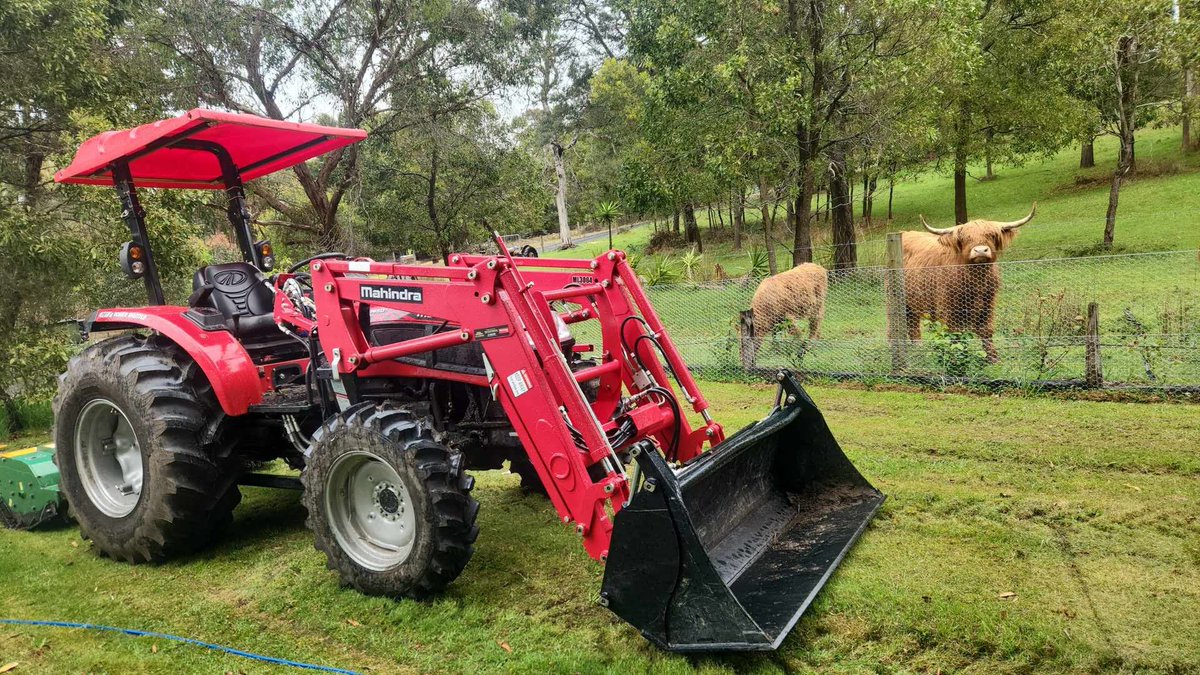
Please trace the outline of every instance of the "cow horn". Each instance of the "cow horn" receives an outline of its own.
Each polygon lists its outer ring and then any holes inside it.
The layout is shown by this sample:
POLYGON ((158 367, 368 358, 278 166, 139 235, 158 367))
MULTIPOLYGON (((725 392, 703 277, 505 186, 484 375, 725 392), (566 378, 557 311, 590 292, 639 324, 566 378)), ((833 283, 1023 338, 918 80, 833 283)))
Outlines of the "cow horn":
POLYGON ((954 227, 948 228, 935 228, 929 225, 922 214, 919 214, 920 220, 927 231, 936 235, 941 235, 948 234, 953 231, 954 227))
POLYGON ((1035 216, 1036 212, 1037 203, 1034 201, 1030 212, 1025 218, 1015 221, 1003 223, 998 223, 1002 229, 1006 231, 1016 229, 1027 223, 1035 216))

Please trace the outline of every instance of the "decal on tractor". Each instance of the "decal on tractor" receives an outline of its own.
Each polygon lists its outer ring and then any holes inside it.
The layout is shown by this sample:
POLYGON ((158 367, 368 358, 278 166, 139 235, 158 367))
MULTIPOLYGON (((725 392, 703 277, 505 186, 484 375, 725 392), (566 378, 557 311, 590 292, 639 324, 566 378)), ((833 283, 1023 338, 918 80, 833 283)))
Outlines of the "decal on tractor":
POLYGON ((398 286, 379 286, 361 285, 360 290, 360 298, 364 300, 390 301, 395 302, 423 303, 423 291, 421 287, 398 286))

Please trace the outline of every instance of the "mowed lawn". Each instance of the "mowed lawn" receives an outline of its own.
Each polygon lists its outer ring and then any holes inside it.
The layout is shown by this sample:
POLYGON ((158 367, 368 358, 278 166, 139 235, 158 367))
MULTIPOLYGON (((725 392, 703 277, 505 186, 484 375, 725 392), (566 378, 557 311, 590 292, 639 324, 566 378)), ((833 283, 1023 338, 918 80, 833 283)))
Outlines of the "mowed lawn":
MULTIPOLYGON (((777 654, 686 657, 660 653, 595 602, 603 567, 587 558, 571 530, 559 524, 548 500, 520 493, 515 477, 497 471, 478 474, 481 533, 475 558, 444 598, 428 603, 367 598, 340 586, 310 542, 296 494, 247 488, 232 531, 218 546, 198 556, 161 566, 127 566, 96 557, 74 527, 35 533, 0 532, 0 616, 80 621, 174 633, 272 655, 371 672, 900 672, 1198 672, 1200 662, 1200 408, 1179 404, 1110 403, 813 387, 812 393, 850 457, 890 498, 859 544, 777 654)), ((279 672, 283 669, 160 640, 52 629, 0 626, 0 663, 20 662, 13 673, 279 672)), ((769 386, 706 384, 705 389, 725 426, 735 429, 764 415, 773 393, 769 386)))

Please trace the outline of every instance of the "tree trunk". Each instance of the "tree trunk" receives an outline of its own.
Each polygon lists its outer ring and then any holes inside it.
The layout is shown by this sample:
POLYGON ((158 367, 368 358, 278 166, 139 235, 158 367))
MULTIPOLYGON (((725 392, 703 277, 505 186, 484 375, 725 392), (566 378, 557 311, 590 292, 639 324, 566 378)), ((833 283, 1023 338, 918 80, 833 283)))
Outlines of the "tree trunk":
POLYGON ((1083 140, 1081 145, 1080 168, 1091 168, 1095 167, 1094 137, 1089 136, 1083 140))
POLYGON ((957 122, 957 136, 955 148, 954 167, 954 184, 955 224, 961 224, 967 222, 968 216, 966 186, 969 133, 970 126, 969 110, 965 102, 960 107, 959 118, 957 122))
POLYGON ((680 232, 680 211, 677 209, 672 212, 672 231, 677 234, 680 232))
POLYGON ((24 430, 25 425, 16 401, 1 385, 0 387, 0 405, 2 405, 7 421, 7 429, 10 436, 16 435, 20 431, 24 430))
MULTIPOLYGON (((724 210, 719 202, 718 203, 716 210, 719 225, 720 229, 725 230, 724 210)), ((710 206, 710 227, 711 225, 711 215, 712 211, 710 206)))
POLYGON ((954 174, 955 224, 961 224, 967 222, 966 185, 966 171, 965 166, 960 167, 956 162, 954 174))
POLYGON ((731 216, 733 222, 734 250, 741 250, 743 245, 743 232, 745 220, 745 192, 743 187, 739 187, 735 192, 735 197, 732 204, 733 212, 731 216))
POLYGON ((567 178, 565 168, 565 148, 559 141, 555 141, 550 144, 553 152, 556 178, 556 185, 555 202, 559 226, 560 248, 568 248, 573 246, 567 208, 567 178))
POLYGON ((697 253, 703 253, 703 245, 701 237, 701 233, 696 219, 694 205, 689 202, 684 205, 683 211, 686 241, 694 245, 697 253))
POLYGON ((986 133, 985 150, 985 180, 994 180, 993 161, 992 149, 994 137, 994 130, 989 127, 986 133))
POLYGON ((1134 172, 1135 110, 1137 99, 1138 73, 1136 63, 1139 45, 1136 37, 1122 36, 1118 41, 1114 59, 1114 75, 1117 100, 1116 120, 1120 145, 1117 166, 1114 172, 1111 184, 1102 245, 1106 248, 1111 248, 1115 239, 1115 227, 1120 188, 1123 180, 1134 172))
POLYGON ((870 217, 868 207, 869 198, 868 189, 870 181, 869 174, 866 169, 864 164, 861 204, 862 221, 865 226, 869 226, 869 219, 870 217))
POLYGON ((1195 79, 1194 72, 1188 67, 1184 73, 1184 94, 1182 104, 1182 147, 1184 151, 1189 151, 1195 148, 1195 144, 1192 137, 1191 128, 1191 122, 1195 92, 1195 79))
POLYGON ((439 156, 438 145, 434 143, 431 152, 430 170, 427 184, 426 201, 426 209, 436 240, 438 248, 444 264, 449 264, 450 247, 443 230, 436 204, 437 185, 439 166, 439 156))
POLYGON ((889 182, 888 203, 887 218, 890 223, 893 219, 893 208, 894 186, 894 174, 889 177, 889 182))
POLYGON ((773 213, 769 201, 769 179, 764 175, 759 176, 759 197, 766 250, 768 261, 769 273, 773 275, 777 274, 778 270, 774 248, 774 231, 773 213))
POLYGON ((836 144, 830 151, 830 190, 829 199, 832 205, 832 242, 834 249, 834 269, 853 269, 857 263, 853 209, 853 203, 849 188, 849 180, 844 148, 836 144))

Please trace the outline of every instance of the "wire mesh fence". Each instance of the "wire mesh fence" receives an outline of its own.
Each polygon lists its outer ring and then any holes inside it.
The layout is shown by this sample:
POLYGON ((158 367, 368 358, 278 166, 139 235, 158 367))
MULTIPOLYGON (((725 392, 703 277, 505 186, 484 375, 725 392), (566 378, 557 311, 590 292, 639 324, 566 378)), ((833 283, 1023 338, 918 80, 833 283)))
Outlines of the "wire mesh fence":
POLYGON ((810 338, 806 320, 756 327, 747 311, 759 280, 749 276, 712 282, 650 285, 648 293, 689 366, 699 375, 723 381, 755 378, 785 367, 808 375, 869 380, 986 383, 1020 386, 1114 386, 1148 388, 1200 388, 1200 264, 1197 251, 1170 252, 999 262, 991 281, 981 265, 902 272, 884 265, 830 271, 819 334, 810 338), (994 331, 990 350, 985 340, 989 319, 994 331))

